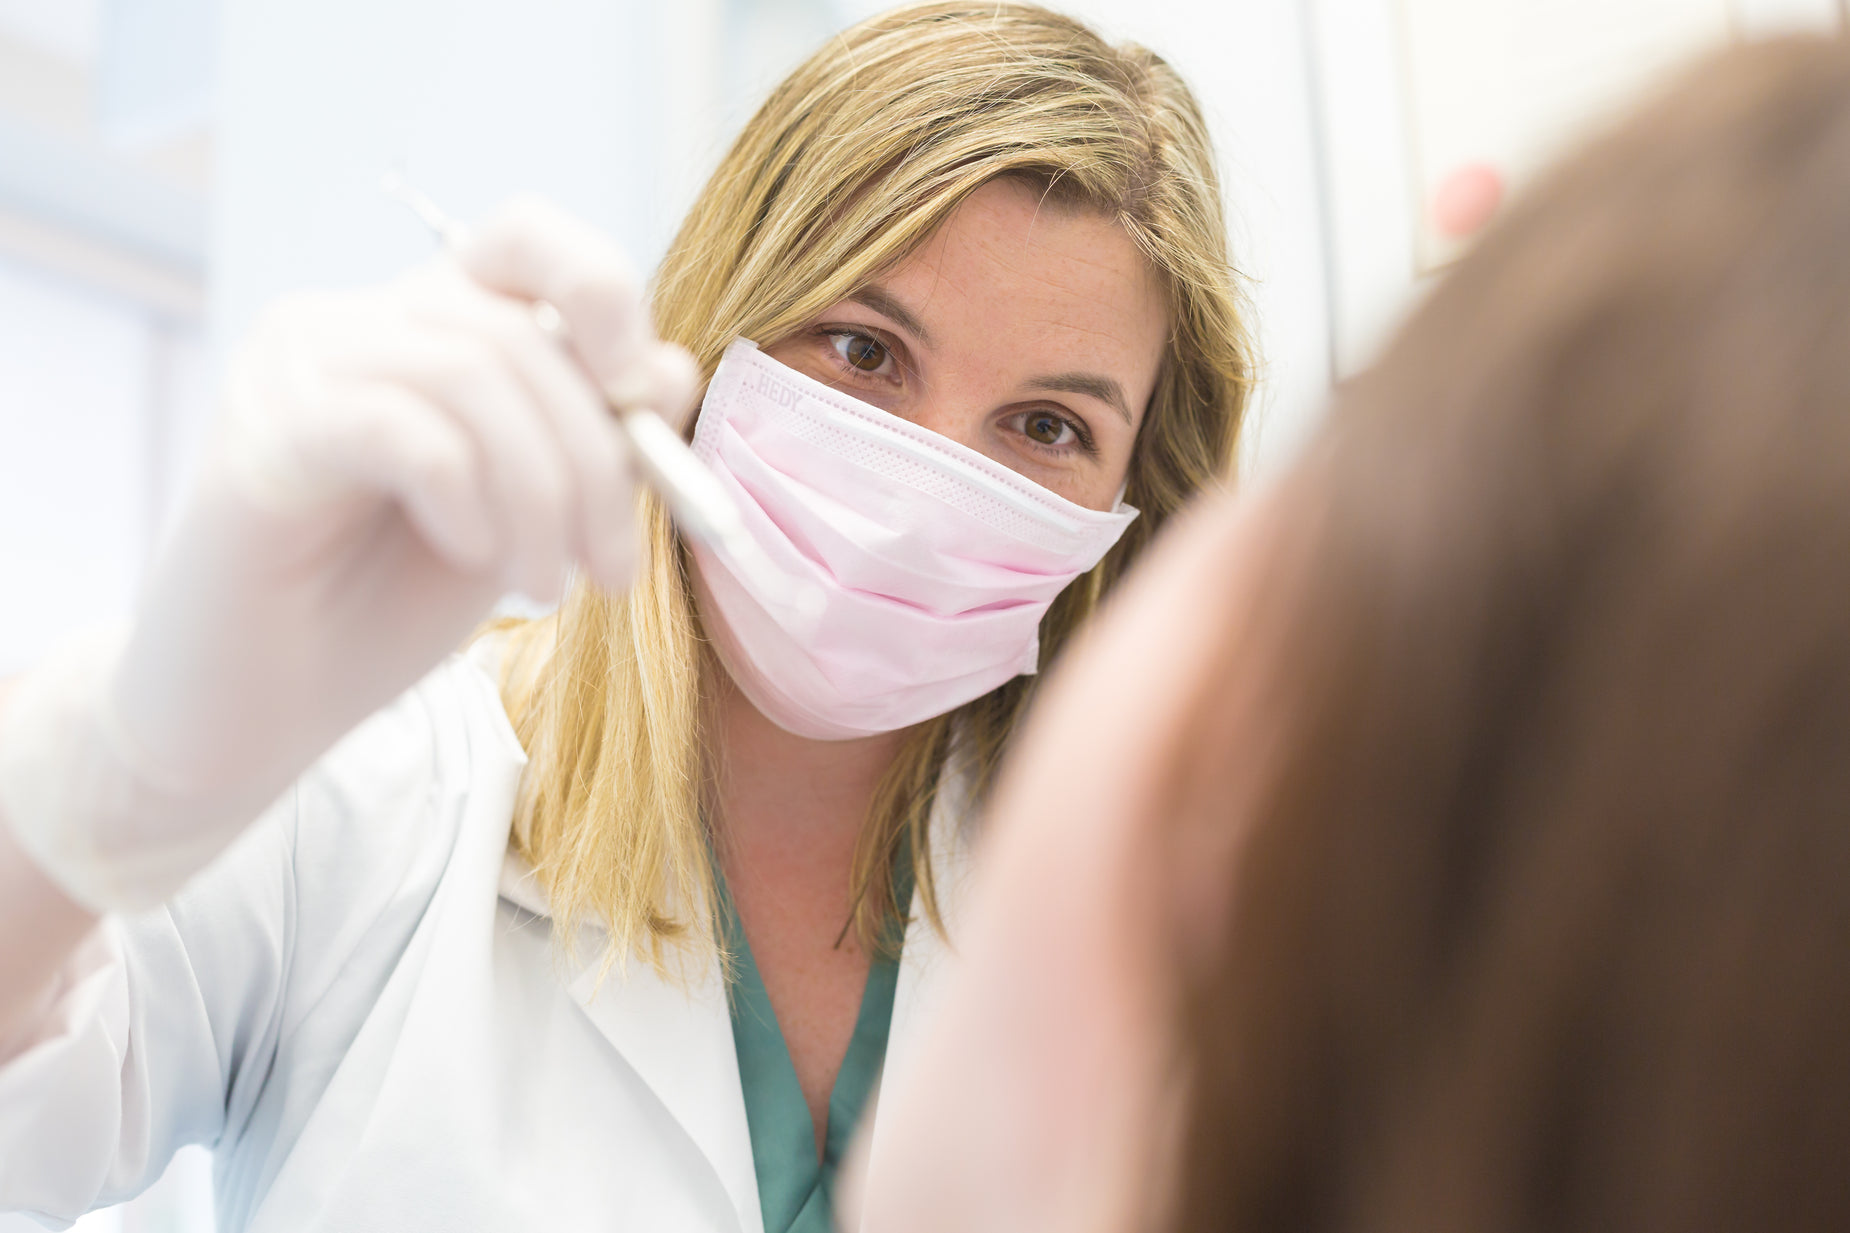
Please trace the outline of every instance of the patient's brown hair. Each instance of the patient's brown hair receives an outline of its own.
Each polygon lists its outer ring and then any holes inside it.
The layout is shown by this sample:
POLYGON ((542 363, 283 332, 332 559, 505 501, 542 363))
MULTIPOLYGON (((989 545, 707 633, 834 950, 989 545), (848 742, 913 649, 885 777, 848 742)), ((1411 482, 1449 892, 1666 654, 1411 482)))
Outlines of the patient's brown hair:
MULTIPOLYGON (((1287 750, 1250 823, 1217 951, 1188 976, 1184 1028, 1194 1083, 1174 1226, 1186 1231, 1783 1230, 1850 1227, 1850 56, 1843 45, 1805 41, 1741 51, 1713 63, 1541 186, 1447 280, 1371 373, 1355 382, 1281 497, 1301 513, 1279 546, 1291 583, 1267 595, 1279 637, 1226 652, 1275 675, 1287 750)), ((1179 752, 1173 817, 1212 825, 1239 753, 1214 744, 1228 702, 1206 690, 1194 747, 1179 752)))

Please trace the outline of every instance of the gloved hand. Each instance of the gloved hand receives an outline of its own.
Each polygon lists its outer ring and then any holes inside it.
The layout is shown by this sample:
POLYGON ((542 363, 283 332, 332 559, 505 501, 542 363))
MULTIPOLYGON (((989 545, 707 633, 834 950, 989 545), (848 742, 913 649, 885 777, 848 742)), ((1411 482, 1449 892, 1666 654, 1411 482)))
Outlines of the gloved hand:
POLYGON ((267 314, 230 370, 220 421, 174 531, 152 567, 133 628, 123 640, 74 648, 24 680, 0 737, 0 807, 26 851, 77 901, 98 911, 149 906, 170 896, 341 734, 435 666, 509 588, 552 599, 573 562, 606 588, 630 582, 637 552, 634 483, 624 441, 596 386, 646 393, 671 422, 689 407, 696 373, 687 354, 653 338, 630 266, 601 234, 545 205, 528 200, 478 230, 462 249, 380 289, 288 299, 267 314), (547 299, 563 314, 576 355, 543 334, 525 300, 547 299))

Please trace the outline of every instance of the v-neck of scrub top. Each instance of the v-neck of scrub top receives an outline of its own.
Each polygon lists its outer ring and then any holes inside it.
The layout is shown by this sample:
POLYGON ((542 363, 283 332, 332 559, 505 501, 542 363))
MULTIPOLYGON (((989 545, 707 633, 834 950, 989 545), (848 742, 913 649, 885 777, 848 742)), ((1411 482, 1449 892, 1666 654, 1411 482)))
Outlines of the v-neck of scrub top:
MULTIPOLYGON (((717 878, 724 930, 734 957, 734 974, 727 993, 765 1233, 834 1233, 832 1202, 836 1173, 883 1068, 898 975, 897 956, 872 958, 854 1029, 831 1092, 823 1154, 818 1160, 813 1120, 760 972, 757 967, 724 877, 717 878)), ((902 857, 895 865, 896 902, 909 905, 912 886, 910 863, 902 857)))

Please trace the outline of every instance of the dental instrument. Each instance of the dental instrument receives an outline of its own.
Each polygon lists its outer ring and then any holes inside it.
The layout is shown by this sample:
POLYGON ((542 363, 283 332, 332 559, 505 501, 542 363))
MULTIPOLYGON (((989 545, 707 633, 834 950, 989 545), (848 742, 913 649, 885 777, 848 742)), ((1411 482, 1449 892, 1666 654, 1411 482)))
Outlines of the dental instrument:
MULTIPOLYGON (((748 532, 736 503, 677 433, 655 410, 637 406, 635 399, 616 389, 602 388, 601 392, 631 446, 644 480, 662 497, 675 521, 685 533, 731 558, 737 567, 760 577, 774 593, 787 598, 796 612, 808 617, 819 611, 821 597, 814 587, 791 579, 774 568, 748 532)), ((467 228, 446 213, 398 172, 388 172, 380 183, 385 194, 407 207, 451 252, 457 250, 468 238, 467 228)), ((533 318, 543 333, 568 350, 574 345, 565 318, 553 304, 542 300, 532 304, 533 318)))

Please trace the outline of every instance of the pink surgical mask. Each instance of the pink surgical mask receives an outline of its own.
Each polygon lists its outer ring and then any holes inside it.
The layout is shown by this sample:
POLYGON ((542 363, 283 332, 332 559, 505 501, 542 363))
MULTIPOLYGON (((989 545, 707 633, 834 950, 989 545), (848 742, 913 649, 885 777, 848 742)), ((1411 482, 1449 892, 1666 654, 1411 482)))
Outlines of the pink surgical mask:
POLYGON ((693 544, 703 618, 723 664, 744 694, 768 719, 794 734, 819 739, 845 739, 896 730, 957 708, 1038 665, 1040 619, 1059 592, 1103 557, 1139 512, 1121 503, 1107 513, 1076 505, 969 448, 831 388, 772 360, 746 339, 731 344, 708 385, 692 447, 728 488, 769 565, 729 560, 725 550, 693 544))

